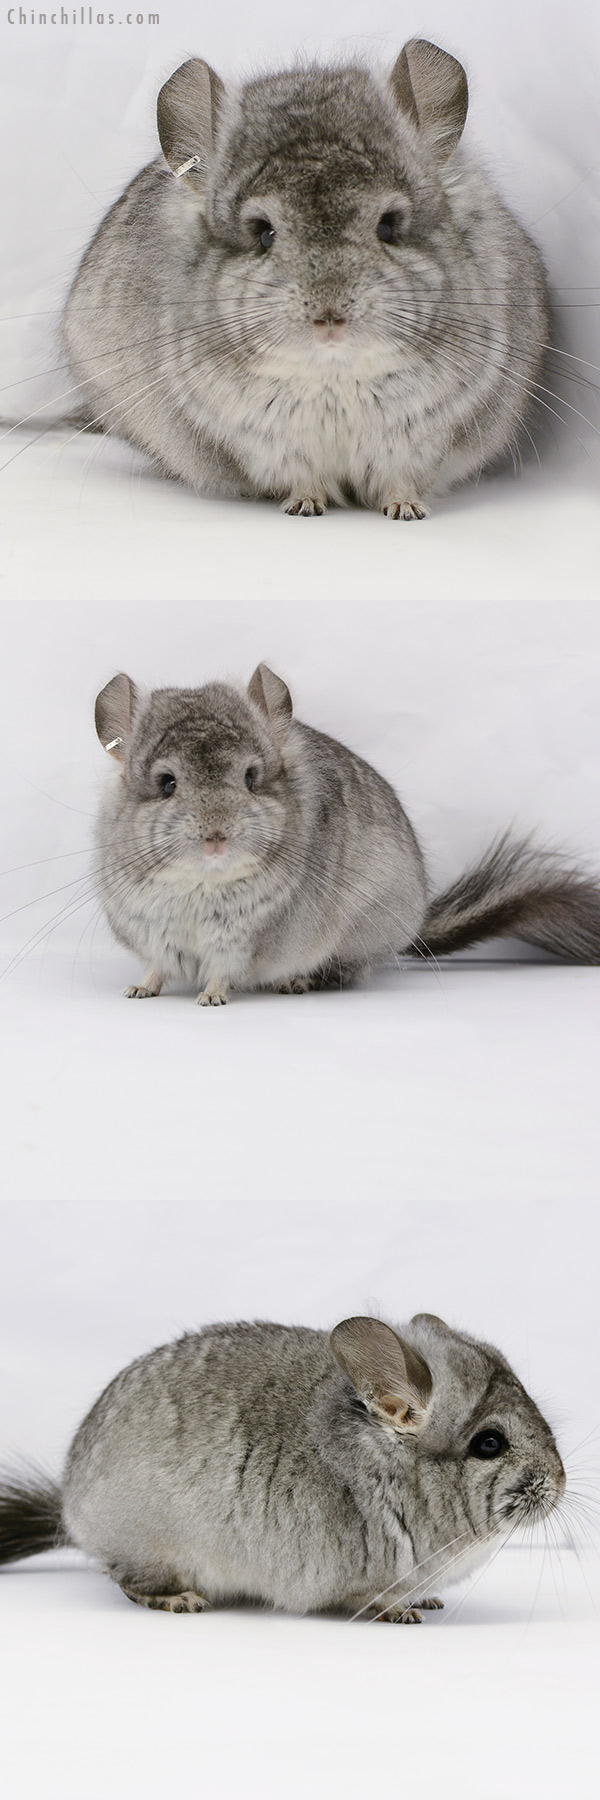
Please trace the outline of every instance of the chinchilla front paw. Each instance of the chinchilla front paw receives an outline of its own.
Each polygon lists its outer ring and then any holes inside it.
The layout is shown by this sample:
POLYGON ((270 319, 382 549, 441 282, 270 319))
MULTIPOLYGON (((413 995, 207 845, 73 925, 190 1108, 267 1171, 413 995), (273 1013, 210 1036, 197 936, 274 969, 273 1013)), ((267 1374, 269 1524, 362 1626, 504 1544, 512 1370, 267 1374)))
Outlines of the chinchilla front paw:
POLYGON ((416 499, 397 500, 391 499, 383 504, 382 509, 385 516, 395 520, 400 519, 404 521, 421 520, 429 516, 429 510, 420 500, 416 499))
POLYGON ((144 999, 150 997, 156 997, 160 994, 163 983, 160 976, 152 970, 144 974, 140 983, 128 986, 124 991, 124 997, 144 999))
POLYGON ((421 1613, 425 1610, 442 1610, 444 1603, 439 1598, 432 1596, 419 1600, 417 1605, 403 1609, 399 1606, 387 1609, 385 1613, 379 1616, 380 1621, 399 1624, 422 1623, 421 1613))
POLYGON ((382 1613, 378 1614, 376 1622, 382 1622, 398 1624, 422 1623, 421 1613, 416 1607, 409 1607, 403 1611, 398 1608, 391 1608, 382 1613))
POLYGON ((327 510, 326 504, 323 499, 312 496, 304 496, 290 495, 286 500, 282 502, 280 510, 286 514, 296 516, 322 516, 327 510))
POLYGON ((277 984, 275 991, 281 994, 290 995, 307 994, 311 989, 312 983, 310 977, 299 976, 282 982, 277 984))

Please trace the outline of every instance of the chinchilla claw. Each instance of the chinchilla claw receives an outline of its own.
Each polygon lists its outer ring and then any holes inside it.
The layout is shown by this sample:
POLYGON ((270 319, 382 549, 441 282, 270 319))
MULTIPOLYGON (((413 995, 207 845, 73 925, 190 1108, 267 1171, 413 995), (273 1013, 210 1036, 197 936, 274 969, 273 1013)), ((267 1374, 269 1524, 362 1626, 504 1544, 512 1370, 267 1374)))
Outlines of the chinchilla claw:
POLYGON ((323 516, 327 509, 324 501, 315 497, 291 496, 282 503, 281 510, 284 514, 295 516, 323 516))
POLYGON ((401 501, 390 500, 383 506, 382 510, 385 516, 395 520, 399 519, 404 521, 421 520, 429 516, 427 508, 417 499, 401 501))

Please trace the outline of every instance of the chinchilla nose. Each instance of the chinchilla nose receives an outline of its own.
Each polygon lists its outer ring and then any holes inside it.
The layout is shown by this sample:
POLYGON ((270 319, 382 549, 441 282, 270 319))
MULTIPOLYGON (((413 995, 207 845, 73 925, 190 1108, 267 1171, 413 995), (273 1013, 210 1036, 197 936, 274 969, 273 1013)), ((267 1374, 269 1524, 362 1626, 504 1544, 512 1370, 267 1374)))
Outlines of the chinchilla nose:
POLYGON ((343 335, 347 321, 343 313, 332 310, 327 310, 314 317, 312 321, 319 337, 332 342, 343 335))
POLYGON ((223 853, 227 845, 227 836, 219 831, 215 831, 204 836, 204 848, 207 855, 219 855, 223 853))
POLYGON ((555 1449, 547 1463, 537 1467, 528 1468, 523 1475, 522 1490, 526 1499, 533 1511, 543 1517, 552 1511, 564 1494, 566 1483, 565 1469, 558 1453, 555 1449))

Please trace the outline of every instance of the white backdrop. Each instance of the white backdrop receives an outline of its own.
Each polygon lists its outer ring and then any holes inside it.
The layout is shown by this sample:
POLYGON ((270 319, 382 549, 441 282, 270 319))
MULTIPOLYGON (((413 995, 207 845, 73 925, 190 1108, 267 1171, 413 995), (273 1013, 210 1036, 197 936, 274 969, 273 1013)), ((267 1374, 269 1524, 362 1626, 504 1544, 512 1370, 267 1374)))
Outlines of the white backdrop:
MULTIPOLYGON (((149 684, 248 675, 263 656, 290 681, 301 716, 351 743, 398 785, 441 884, 511 821, 600 865, 598 512, 593 461, 583 458, 565 485, 559 472, 496 480, 455 495, 412 531, 358 511, 298 522, 265 507, 202 501, 156 478, 122 447, 58 434, 26 450, 14 436, 0 488, 2 819, 0 1022, 4 1039, 0 1299, 0 1458, 26 1452, 58 1469, 71 1431, 101 1386, 124 1361, 181 1329, 215 1317, 266 1316, 324 1325, 374 1305, 393 1318, 428 1308, 500 1343, 558 1429, 561 1445, 587 1464, 597 1460, 598 1062, 600 972, 495 960, 381 974, 366 993, 298 998, 239 997, 222 1013, 199 1012, 185 993, 135 1007, 120 998, 132 961, 108 943, 81 875, 104 762, 91 723, 94 694, 118 667, 149 684)), ((592 1615, 596 1572, 568 1554, 556 1574, 509 1552, 451 1620, 419 1633, 346 1636, 335 1626, 234 1617, 173 1621, 139 1613, 88 1571, 20 1571, 0 1577, 2 1676, 12 1800, 147 1800, 175 1778, 212 1796, 351 1795, 404 1776, 426 1796, 459 1791, 463 1800, 548 1800, 585 1783, 598 1630, 592 1615), (488 1758, 510 1725, 510 1778, 488 1758)), ((243 12, 226 3, 203 22, 195 7, 171 7, 157 34, 65 29, 61 40, 4 24, 5 242, 3 408, 14 417, 45 397, 36 372, 54 362, 54 310, 101 211, 154 147, 155 88, 181 58, 197 49, 225 74, 340 45, 389 61, 409 34, 430 34, 467 60, 473 99, 468 133, 543 246, 565 302, 562 319, 571 349, 599 364, 593 329, 597 254, 596 32, 591 8, 525 4, 394 7, 311 3, 301 33, 271 4, 243 12)))

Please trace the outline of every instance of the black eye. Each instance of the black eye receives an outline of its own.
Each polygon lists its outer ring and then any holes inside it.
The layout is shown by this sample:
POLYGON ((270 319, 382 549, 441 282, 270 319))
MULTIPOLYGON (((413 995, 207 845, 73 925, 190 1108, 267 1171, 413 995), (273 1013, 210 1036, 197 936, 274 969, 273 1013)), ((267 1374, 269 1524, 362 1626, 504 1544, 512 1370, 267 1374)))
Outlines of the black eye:
POLYGON ((251 792, 255 786, 256 772, 254 768, 250 767, 246 770, 244 778, 247 787, 251 792))
POLYGON ((268 220, 258 220, 256 227, 261 248, 266 251, 270 249, 273 243, 275 236, 275 231, 268 220))
POLYGON ((508 1447, 508 1441, 502 1432, 495 1430, 483 1430, 476 1434, 469 1445, 468 1454, 482 1460, 493 1459, 504 1453, 508 1447))
POLYGON ((176 778, 169 772, 162 774, 159 778, 159 785, 161 792, 164 797, 168 797, 173 794, 176 788, 176 778))
POLYGON ((399 237, 402 225, 402 216, 395 212, 389 212, 382 215, 377 226, 377 235, 380 240, 385 243, 395 242, 399 237))

